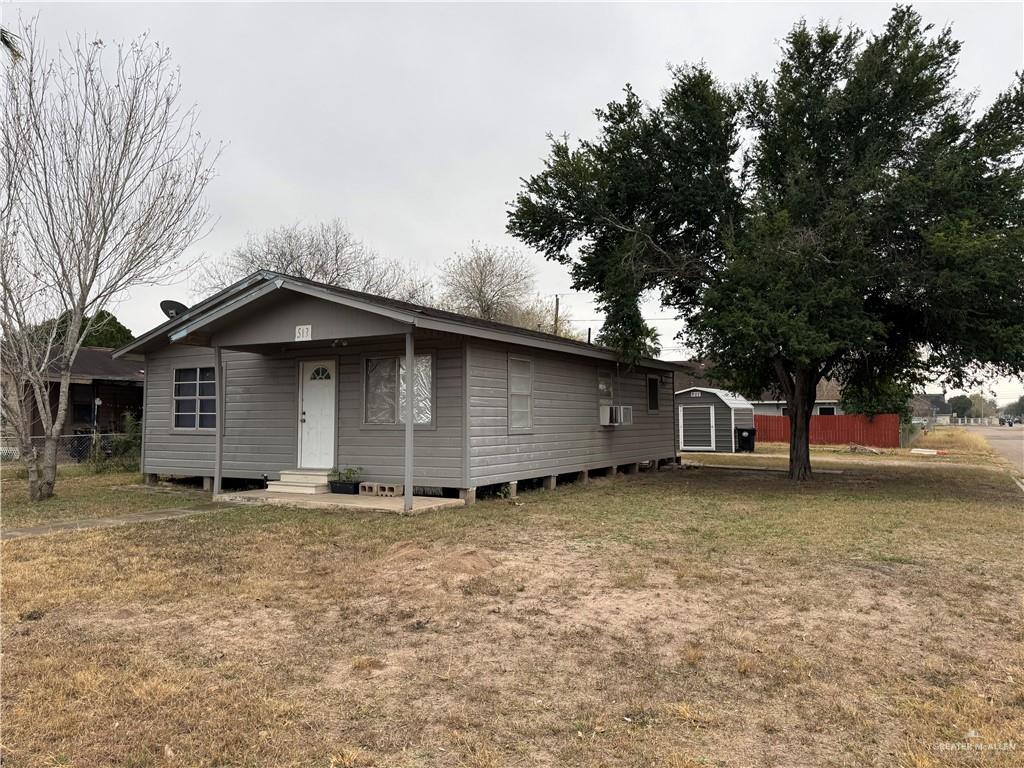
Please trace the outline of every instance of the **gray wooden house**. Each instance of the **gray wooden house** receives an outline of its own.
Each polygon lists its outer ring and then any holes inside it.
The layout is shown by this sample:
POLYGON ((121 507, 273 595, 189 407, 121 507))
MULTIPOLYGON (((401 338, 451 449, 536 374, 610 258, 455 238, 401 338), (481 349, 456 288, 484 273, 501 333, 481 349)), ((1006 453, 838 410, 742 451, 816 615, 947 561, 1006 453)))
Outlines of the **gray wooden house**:
POLYGON ((304 492, 320 486, 330 468, 363 467, 363 480, 404 486, 406 509, 411 509, 413 488, 455 489, 470 502, 479 486, 541 478, 552 486, 558 475, 675 459, 672 364, 648 359, 631 368, 620 364, 612 351, 576 341, 263 271, 244 279, 154 329, 114 354, 145 361, 143 471, 149 475, 202 476, 218 492, 223 478, 267 478, 280 491, 304 492))

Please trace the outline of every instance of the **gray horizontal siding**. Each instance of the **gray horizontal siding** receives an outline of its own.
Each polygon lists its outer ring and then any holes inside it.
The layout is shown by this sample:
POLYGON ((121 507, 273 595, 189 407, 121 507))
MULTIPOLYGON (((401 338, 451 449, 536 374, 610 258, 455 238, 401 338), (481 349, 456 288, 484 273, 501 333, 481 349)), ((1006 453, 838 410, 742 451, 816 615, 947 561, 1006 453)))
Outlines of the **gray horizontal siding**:
POLYGON ((296 410, 297 384, 296 360, 289 358, 276 358, 249 353, 223 352, 223 359, 226 373, 224 394, 226 415, 224 423, 223 474, 228 477, 252 473, 278 477, 281 470, 294 468, 297 460, 297 414, 296 410))
POLYGON ((161 474, 212 475, 214 470, 215 438, 213 432, 175 432, 171 427, 173 369, 177 367, 213 366, 213 350, 182 346, 167 348, 146 356, 145 367, 144 452, 144 472, 161 474))
MULTIPOLYGON (((617 373, 615 404, 634 406, 634 425, 602 428, 598 421, 597 372, 615 370, 614 364, 497 344, 473 343, 465 352, 462 337, 419 331, 416 340, 417 351, 434 353, 434 424, 415 429, 415 480, 416 484, 455 487, 493 483, 672 456, 675 450, 672 386, 669 375, 660 376, 660 411, 647 413, 647 370, 617 373), (534 360, 534 426, 529 434, 508 434, 507 352, 512 351, 534 360), (469 354, 470 370, 464 368, 464 354, 469 354), (471 456, 468 474, 463 457, 471 456), (469 403, 463 395, 469 382, 469 403)), ((365 480, 401 483, 404 467, 404 427, 363 425, 363 361, 367 355, 403 354, 404 339, 386 336, 372 341, 354 342, 342 349, 309 347, 301 356, 295 353, 267 355, 225 351, 224 476, 229 477, 278 477, 281 470, 297 466, 298 359, 334 358, 338 365, 338 384, 336 465, 362 467, 365 480)), ((171 385, 174 367, 212 365, 212 349, 171 346, 147 356, 147 407, 145 417, 145 471, 162 474, 213 475, 215 440, 213 432, 177 432, 171 429, 171 385)))
POLYGON ((738 408, 733 410, 734 423, 736 428, 750 428, 754 427, 754 412, 753 408, 738 408))
MULTIPOLYGON (((364 479, 377 482, 401 483, 404 471, 404 426, 367 426, 362 423, 363 405, 362 366, 366 355, 404 354, 404 338, 389 337, 371 342, 350 344, 340 354, 336 348, 311 348, 301 354, 264 355, 224 350, 225 398, 223 469, 224 477, 277 478, 281 470, 297 467, 298 417, 298 360, 305 358, 336 359, 338 366, 338 383, 336 464, 341 467, 362 466, 364 479)), ((173 475, 213 475, 216 437, 212 432, 176 431, 171 428, 171 394, 174 367, 213 365, 213 350, 199 347, 170 346, 147 356, 144 472, 173 475)), ((417 352, 432 352, 435 357, 434 425, 415 428, 415 482, 420 485, 463 486, 463 366, 461 339, 432 332, 417 333, 417 352)))
MULTIPOLYGON (((759 415, 784 415, 783 410, 787 405, 783 402, 764 402, 753 403, 754 412, 759 415)), ((814 404, 813 410, 814 414, 818 414, 820 407, 831 407, 835 408, 835 415, 842 415, 844 412, 837 401, 819 401, 814 404)))
POLYGON ((634 425, 603 428, 599 423, 597 382, 599 370, 614 371, 615 366, 579 357, 567 357, 530 349, 474 342, 469 345, 470 481, 473 486, 672 456, 674 450, 671 377, 666 374, 661 382, 659 412, 648 414, 646 371, 620 372, 616 380, 615 405, 633 405, 634 425), (530 359, 534 362, 533 427, 529 434, 509 434, 508 422, 507 359, 510 352, 530 359))
POLYGON ((296 326, 310 325, 310 340, 330 343, 337 339, 389 335, 404 333, 404 327, 396 321, 370 313, 286 290, 262 297, 233 316, 230 325, 214 334, 210 343, 225 346, 237 346, 268 344, 286 344, 294 341, 296 326))

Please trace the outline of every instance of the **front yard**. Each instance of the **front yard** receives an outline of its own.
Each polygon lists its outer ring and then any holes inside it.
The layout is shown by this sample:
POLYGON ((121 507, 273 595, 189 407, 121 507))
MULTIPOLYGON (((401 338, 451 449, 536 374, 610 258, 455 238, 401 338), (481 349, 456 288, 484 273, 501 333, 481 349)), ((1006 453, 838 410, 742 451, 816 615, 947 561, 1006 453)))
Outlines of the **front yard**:
POLYGON ((66 464, 58 467, 58 480, 54 497, 38 503, 29 502, 28 486, 22 466, 7 464, 0 469, 0 483, 3 489, 0 525, 4 530, 69 520, 120 516, 131 513, 162 509, 184 509, 210 505, 210 495, 197 490, 190 490, 183 487, 143 486, 141 474, 133 472, 114 472, 92 473, 87 465, 66 464))
MULTIPOLYGON (((1023 496, 1005 474, 957 464, 930 470, 862 463, 796 488, 778 474, 701 469, 610 479, 413 518, 244 507, 182 520, 3 543, 3 746, 6 766, 563 766, 1011 766, 1024 761, 1024 625, 1021 614, 1023 496)), ((89 478, 69 478, 61 492, 81 509, 109 500, 110 488, 89 478)), ((162 498, 127 483, 115 493, 127 505, 162 498)), ((4 486, 4 516, 15 485, 4 486)))

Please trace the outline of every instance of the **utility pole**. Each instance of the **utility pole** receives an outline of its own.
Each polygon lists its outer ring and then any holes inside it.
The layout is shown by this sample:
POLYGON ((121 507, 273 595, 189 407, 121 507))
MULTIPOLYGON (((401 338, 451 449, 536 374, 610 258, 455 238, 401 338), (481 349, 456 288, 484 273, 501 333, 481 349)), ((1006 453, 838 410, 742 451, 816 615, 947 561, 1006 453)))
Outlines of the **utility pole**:
POLYGON ((556 292, 555 297, 554 316, 554 334, 559 335, 559 318, 560 296, 556 292))

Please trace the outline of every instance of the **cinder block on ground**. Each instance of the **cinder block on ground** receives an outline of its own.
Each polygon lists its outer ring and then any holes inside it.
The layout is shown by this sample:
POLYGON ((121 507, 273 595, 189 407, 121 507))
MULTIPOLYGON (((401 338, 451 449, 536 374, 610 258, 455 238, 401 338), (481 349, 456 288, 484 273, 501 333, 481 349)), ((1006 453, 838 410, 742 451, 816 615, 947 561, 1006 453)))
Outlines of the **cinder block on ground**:
POLYGON ((404 485, 398 484, 382 484, 384 483, 378 485, 377 495, 383 497, 395 497, 404 495, 404 485))
POLYGON ((359 495, 374 496, 380 495, 380 484, 373 482, 361 482, 359 485, 359 495))

